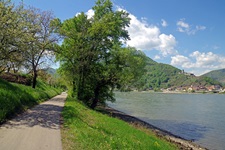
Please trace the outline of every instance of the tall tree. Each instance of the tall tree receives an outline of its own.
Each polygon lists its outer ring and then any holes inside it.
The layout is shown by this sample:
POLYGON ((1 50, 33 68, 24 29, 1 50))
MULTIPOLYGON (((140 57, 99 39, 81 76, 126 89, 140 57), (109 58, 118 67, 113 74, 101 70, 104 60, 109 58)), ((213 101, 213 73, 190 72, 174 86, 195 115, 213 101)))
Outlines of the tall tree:
POLYGON ((64 41, 61 47, 61 51, 58 53, 58 57, 61 61, 62 66, 61 67, 62 72, 67 73, 67 77, 71 78, 73 86, 72 90, 79 99, 89 104, 91 108, 95 108, 98 102, 104 103, 107 100, 114 100, 113 93, 113 89, 117 87, 118 88, 127 83, 135 79, 140 73, 141 68, 143 68, 144 64, 143 53, 138 52, 136 49, 128 47, 128 48, 123 47, 121 39, 126 40, 130 38, 126 29, 130 20, 126 11, 114 11, 112 2, 109 0, 98 0, 93 8, 95 13, 92 18, 88 19, 86 15, 83 13, 62 23, 62 26, 60 32, 64 37, 64 41))
MULTIPOLYGON (((128 31, 124 29, 129 25, 130 20, 127 12, 123 11, 113 11, 113 3, 109 0, 98 0, 93 8, 95 13, 93 18, 93 22, 92 26, 89 31, 91 37, 93 42, 93 48, 97 54, 97 61, 94 62, 92 70, 91 83, 93 91, 91 102, 91 108, 95 108, 98 102, 103 102, 106 100, 114 100, 113 93, 112 91, 118 83, 119 79, 117 75, 122 72, 118 72, 117 67, 115 70, 116 64, 120 62, 113 61, 116 54, 121 50, 122 43, 120 41, 121 39, 125 40, 129 39, 128 31)), ((122 64, 117 64, 117 66, 120 65, 122 64)))
POLYGON ((58 53, 57 57, 61 62, 61 73, 63 73, 67 79, 71 82, 72 86, 72 91, 73 95, 75 94, 76 90, 80 91, 78 97, 79 97, 83 94, 81 94, 85 87, 83 86, 85 81, 85 76, 87 76, 87 72, 92 59, 92 55, 93 55, 89 48, 89 44, 91 43, 90 39, 88 35, 88 30, 91 26, 90 20, 88 20, 86 15, 82 12, 81 14, 70 19, 65 21, 62 25, 60 32, 64 37, 64 41, 61 47, 61 51, 58 53))
POLYGON ((24 36, 24 23, 22 19, 20 17, 19 12, 21 8, 20 7, 16 8, 14 6, 9 0, 6 1, 2 0, 4 1, 0 1, 0 68, 4 69, 13 64, 15 65, 16 63, 20 61, 21 62, 20 52, 22 40, 24 36))
POLYGON ((54 46, 55 43, 58 42, 58 37, 54 32, 56 27, 51 25, 51 21, 54 19, 51 12, 46 11, 42 11, 38 9, 30 7, 30 8, 24 10, 23 16, 22 17, 26 22, 26 30, 27 40, 22 53, 25 60, 27 64, 27 66, 30 66, 32 71, 33 77, 33 82, 32 87, 35 88, 37 80, 39 66, 44 63, 53 50, 54 46))

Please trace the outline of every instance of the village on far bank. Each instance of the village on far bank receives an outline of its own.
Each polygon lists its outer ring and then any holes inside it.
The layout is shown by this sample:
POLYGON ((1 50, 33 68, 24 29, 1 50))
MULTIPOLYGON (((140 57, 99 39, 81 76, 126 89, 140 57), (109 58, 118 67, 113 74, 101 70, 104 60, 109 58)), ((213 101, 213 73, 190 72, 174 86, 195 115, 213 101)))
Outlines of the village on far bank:
MULTIPOLYGON (((220 85, 201 86, 192 85, 190 86, 183 86, 175 87, 165 88, 157 89, 157 90, 150 87, 150 88, 143 91, 150 92, 154 92, 171 93, 218 93, 223 94, 221 93, 225 94, 225 87, 223 87, 220 85)), ((132 89, 132 91, 139 91, 136 89, 132 89)))
MULTIPOLYGON (((183 86, 178 87, 174 87, 166 89, 162 89, 163 92, 169 92, 173 91, 178 92, 184 92, 195 93, 193 92, 200 93, 224 93, 225 91, 225 87, 220 86, 222 85, 217 84, 217 85, 204 86, 200 85, 183 86)), ((179 73, 181 74, 185 74, 185 75, 194 77, 196 76, 192 73, 188 73, 183 70, 179 73)))
POLYGON ((225 92, 225 88, 219 85, 203 86, 196 86, 190 85, 192 86, 185 86, 177 87, 173 87, 165 89, 161 89, 162 92, 169 93, 176 92, 180 93, 181 92, 196 93, 223 93, 225 92))
MULTIPOLYGON (((163 88, 156 90, 150 87, 149 89, 145 90, 146 91, 155 92, 172 93, 225 93, 225 86, 222 86, 218 84, 214 85, 205 85, 207 86, 201 85, 196 85, 192 84, 193 85, 172 86, 174 87, 164 88, 163 88)), ((197 77, 192 73, 188 73, 183 70, 178 74, 183 74, 187 76, 193 77, 197 77)))
MULTIPOLYGON (((155 92, 172 93, 225 93, 225 87, 223 87, 219 85, 203 86, 196 86, 190 85, 192 86, 185 86, 175 87, 165 88, 167 89, 162 88, 158 90, 154 90, 153 88, 150 88, 147 90, 144 91, 155 92)), ((134 90, 132 91, 136 91, 138 90, 134 90)))

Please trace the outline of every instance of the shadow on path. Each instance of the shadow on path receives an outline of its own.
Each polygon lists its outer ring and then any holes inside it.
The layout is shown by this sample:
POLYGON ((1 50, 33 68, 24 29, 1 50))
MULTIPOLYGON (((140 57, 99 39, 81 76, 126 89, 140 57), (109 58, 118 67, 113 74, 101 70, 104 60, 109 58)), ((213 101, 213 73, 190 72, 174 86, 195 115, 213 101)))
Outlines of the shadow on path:
POLYGON ((2 125, 2 127, 8 128, 8 129, 12 128, 16 128, 29 127, 40 126, 46 128, 55 129, 59 129, 60 127, 60 116, 63 109, 64 104, 64 100, 61 95, 58 96, 53 98, 41 104, 34 107, 35 108, 30 109, 26 112, 23 113, 19 115, 13 119, 2 125))

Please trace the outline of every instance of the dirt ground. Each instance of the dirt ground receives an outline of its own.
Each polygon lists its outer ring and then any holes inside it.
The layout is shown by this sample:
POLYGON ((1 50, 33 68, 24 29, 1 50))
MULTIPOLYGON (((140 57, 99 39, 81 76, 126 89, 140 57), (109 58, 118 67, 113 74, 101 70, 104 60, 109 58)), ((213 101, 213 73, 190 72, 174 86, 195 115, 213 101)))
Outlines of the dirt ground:
POLYGON ((45 102, 40 104, 29 110, 24 113, 17 116, 13 119, 0 126, 0 150, 62 150, 61 136, 60 131, 60 119, 61 111, 63 110, 64 102, 67 96, 66 92, 61 94, 45 102))

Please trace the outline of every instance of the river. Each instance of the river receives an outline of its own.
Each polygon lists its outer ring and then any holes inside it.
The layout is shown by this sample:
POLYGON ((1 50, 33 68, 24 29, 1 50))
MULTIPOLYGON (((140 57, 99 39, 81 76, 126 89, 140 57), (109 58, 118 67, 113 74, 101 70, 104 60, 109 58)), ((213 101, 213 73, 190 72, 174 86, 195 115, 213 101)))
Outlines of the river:
POLYGON ((157 127, 170 132, 175 135, 179 136, 185 139, 194 141, 196 143, 211 150, 225 150, 225 95, 215 94, 175 94, 140 92, 128 92, 124 93, 116 92, 116 102, 112 103, 108 103, 109 106, 123 112, 141 119, 157 127))

